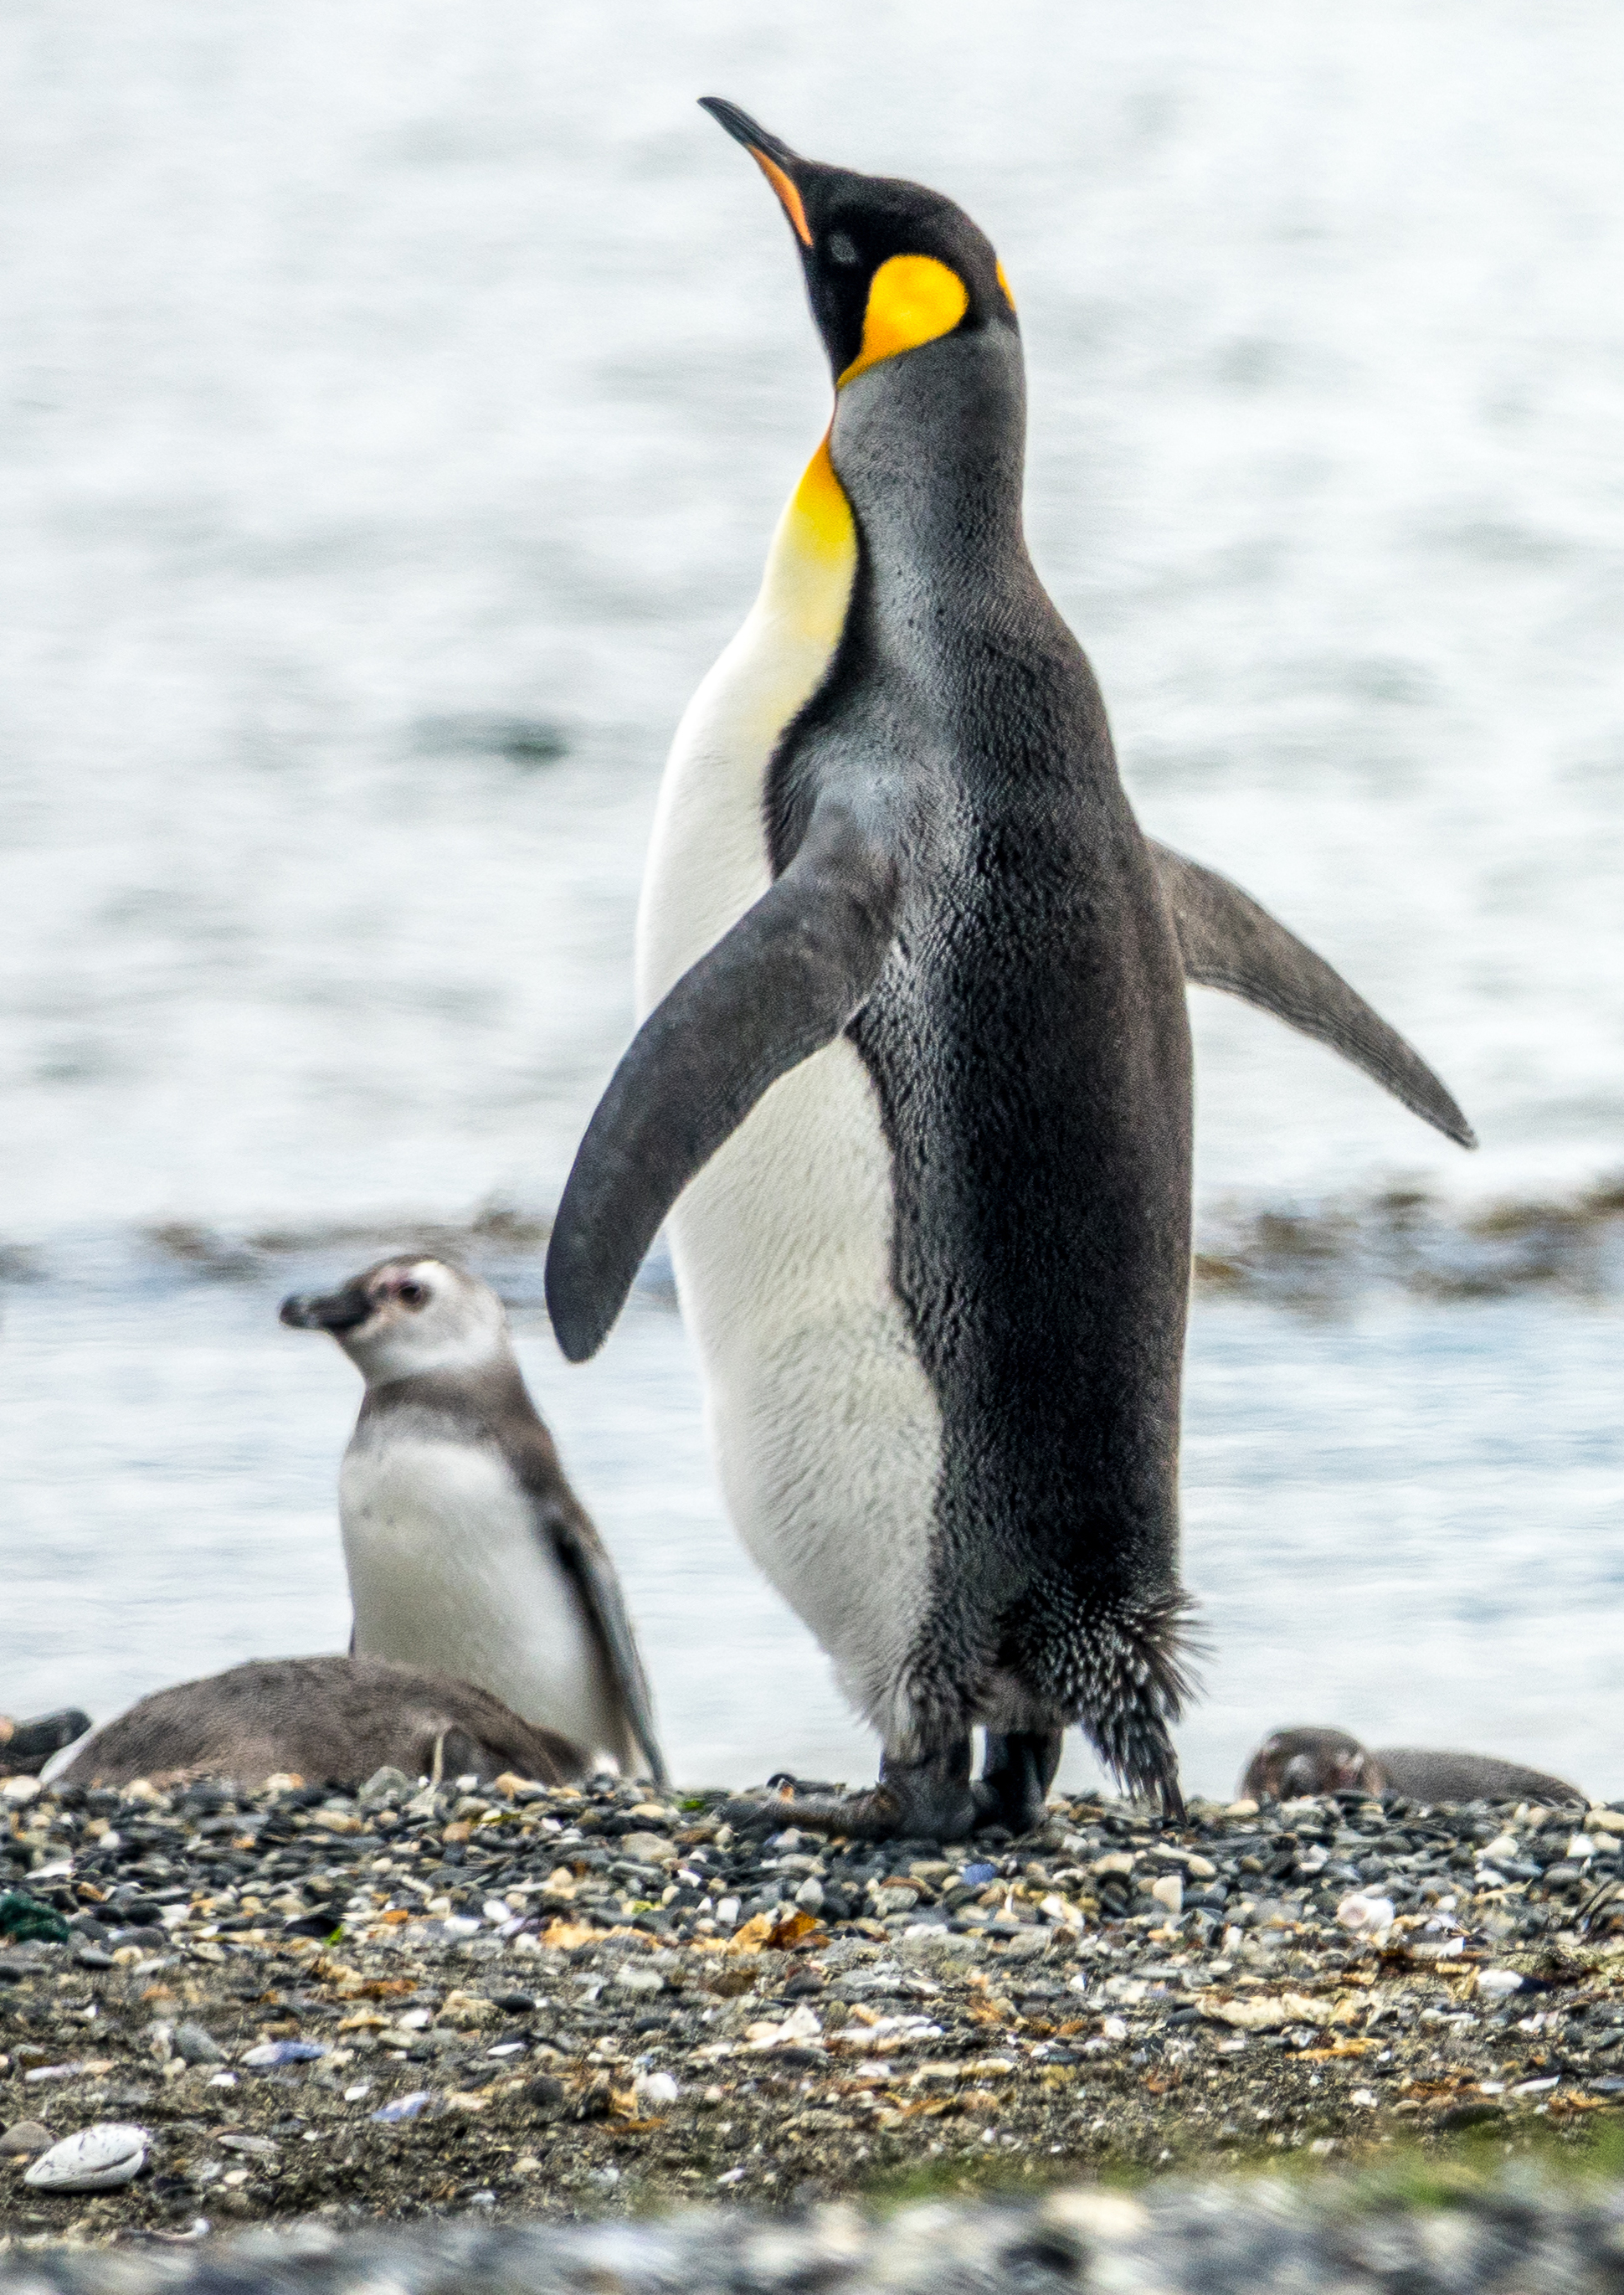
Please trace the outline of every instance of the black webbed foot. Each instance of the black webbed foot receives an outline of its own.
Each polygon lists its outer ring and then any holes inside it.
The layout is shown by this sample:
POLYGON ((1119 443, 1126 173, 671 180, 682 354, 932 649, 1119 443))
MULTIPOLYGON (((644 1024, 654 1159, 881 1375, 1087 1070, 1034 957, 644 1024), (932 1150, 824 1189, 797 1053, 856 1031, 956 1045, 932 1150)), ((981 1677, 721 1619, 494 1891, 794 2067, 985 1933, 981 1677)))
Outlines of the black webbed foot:
POLYGON ((1063 1732, 1027 1732, 1000 1736, 988 1731, 982 1776, 974 1790, 983 1810, 982 1824, 999 1824, 1017 1838, 1035 1829, 1042 1822, 1048 1792, 1059 1764, 1064 1738, 1063 1732))
POLYGON ((880 1783, 866 1791, 852 1794, 792 1790, 764 1799, 736 1800, 724 1804, 720 1814, 738 1830, 767 1834, 788 1826, 868 1840, 895 1838, 950 1841, 965 1838, 983 1821, 977 1790, 970 1785, 971 1742, 968 1736, 910 1762, 886 1756, 882 1761, 880 1783))
POLYGON ((868 1840, 891 1839, 905 1830, 897 1804, 882 1785, 857 1793, 799 1793, 792 1790, 771 1793, 765 1798, 742 1797, 724 1801, 717 1814, 738 1832, 763 1836, 789 1827, 868 1840))

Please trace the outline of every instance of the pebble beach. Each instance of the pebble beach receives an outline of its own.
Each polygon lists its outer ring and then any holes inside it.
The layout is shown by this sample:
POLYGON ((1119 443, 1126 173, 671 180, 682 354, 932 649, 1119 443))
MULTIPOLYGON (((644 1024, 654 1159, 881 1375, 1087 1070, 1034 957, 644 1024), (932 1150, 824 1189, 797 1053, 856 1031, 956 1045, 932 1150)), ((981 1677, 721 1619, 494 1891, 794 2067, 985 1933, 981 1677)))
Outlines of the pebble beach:
POLYGON ((11 1885, 0 1901, 0 2216, 7 2250, 200 2241, 265 2223, 355 2230, 372 2221, 449 2217, 486 2224, 619 2216, 698 2202, 782 2210, 997 2185, 1041 2193, 1072 2180, 1261 2163, 1356 2167, 1421 2149, 1592 2150, 1624 2100, 1624 1810, 1326 1800, 1194 1806, 1182 1826, 1110 1800, 1057 1801, 1029 1837, 869 1844, 735 1834, 714 1793, 662 1798, 606 1778, 582 1791, 507 1777, 479 1791, 382 1772, 355 1793, 282 1778, 241 1798, 223 1781, 115 1792, 4 1783, 11 1885), (111 2126, 142 2155, 128 2181, 92 2192, 40 2174, 65 2139, 111 2126))

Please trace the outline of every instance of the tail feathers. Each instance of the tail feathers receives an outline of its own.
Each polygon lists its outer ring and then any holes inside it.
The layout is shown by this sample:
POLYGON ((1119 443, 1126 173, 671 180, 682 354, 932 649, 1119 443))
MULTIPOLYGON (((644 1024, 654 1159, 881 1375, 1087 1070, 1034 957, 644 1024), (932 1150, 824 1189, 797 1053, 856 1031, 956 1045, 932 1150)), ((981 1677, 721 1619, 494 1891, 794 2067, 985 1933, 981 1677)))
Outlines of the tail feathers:
POLYGON ((1083 1678, 1077 1718, 1109 1770, 1134 1797, 1159 1801, 1166 1815, 1181 1820, 1185 1813, 1171 1729, 1195 1688, 1188 1661, 1196 1653, 1187 1624, 1195 1605, 1187 1595, 1179 1591, 1119 1611, 1098 1621, 1083 1652, 1083 1678))
MULTIPOLYGON (((1083 1729, 1108 1771, 1131 1796, 1158 1801, 1168 1816, 1182 1818, 1184 1809, 1171 1732, 1195 1686, 1187 1663, 1199 1652, 1187 1628, 1195 1605, 1188 1596, 1176 1589, 1166 1595, 1102 1607, 1081 1601, 1060 1634, 1052 1601, 1047 1605, 1043 1640, 1050 1655, 1042 1687, 1056 1707, 1083 1729)), ((1029 1657, 1023 1670, 1029 1678, 1035 1670, 1029 1657)))

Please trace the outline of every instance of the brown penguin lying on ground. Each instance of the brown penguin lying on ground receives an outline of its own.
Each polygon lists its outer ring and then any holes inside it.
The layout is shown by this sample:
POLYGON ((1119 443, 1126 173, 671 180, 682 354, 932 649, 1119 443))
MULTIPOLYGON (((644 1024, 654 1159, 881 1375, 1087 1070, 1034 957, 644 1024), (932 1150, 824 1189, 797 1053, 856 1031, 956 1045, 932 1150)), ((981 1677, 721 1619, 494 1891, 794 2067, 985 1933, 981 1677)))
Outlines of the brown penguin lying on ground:
POLYGON ((1515 1763, 1471 1753, 1400 1747, 1366 1750, 1348 1733, 1333 1727, 1302 1727, 1272 1732, 1253 1755, 1241 1781, 1240 1794, 1255 1800, 1291 1798, 1351 1791, 1399 1793, 1411 1800, 1436 1803, 1517 1801, 1584 1804, 1588 1797, 1566 1781, 1515 1763))
POLYGON ((387 1765, 413 1776, 455 1777, 470 1772, 484 1782, 508 1770, 547 1785, 562 1784, 584 1773, 587 1756, 565 1738, 524 1721, 487 1692, 434 1673, 368 1656, 323 1656, 254 1662, 151 1694, 94 1733, 55 1780, 56 1784, 122 1785, 142 1776, 156 1782, 183 1775, 221 1775, 248 1788, 275 1774, 296 1773, 310 1783, 356 1784, 387 1765))

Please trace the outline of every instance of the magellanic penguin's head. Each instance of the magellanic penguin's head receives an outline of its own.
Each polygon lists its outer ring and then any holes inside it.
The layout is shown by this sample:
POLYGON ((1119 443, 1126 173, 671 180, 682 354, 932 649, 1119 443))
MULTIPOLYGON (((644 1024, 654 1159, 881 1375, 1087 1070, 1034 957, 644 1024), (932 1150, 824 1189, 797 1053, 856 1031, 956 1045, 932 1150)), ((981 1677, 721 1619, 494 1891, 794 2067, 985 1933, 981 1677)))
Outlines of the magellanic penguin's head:
POLYGON ((872 176, 805 159, 729 102, 707 96, 701 104, 754 158, 777 195, 797 244, 813 313, 839 389, 883 362, 950 335, 970 338, 989 330, 1018 333, 1013 297, 992 246, 969 217, 944 196, 907 181, 872 176))
POLYGON ((328 1331, 362 1371, 370 1388, 421 1374, 469 1372, 505 1356, 509 1349, 506 1315, 501 1301, 490 1287, 445 1261, 432 1257, 400 1256, 379 1262, 328 1294, 292 1295, 282 1303, 281 1320, 292 1327, 328 1331))
POLYGON ((1385 1784, 1378 1764, 1349 1733, 1334 1727, 1302 1727, 1273 1732, 1254 1752, 1240 1784, 1244 1796, 1283 1800, 1347 1792, 1381 1793, 1385 1784))

